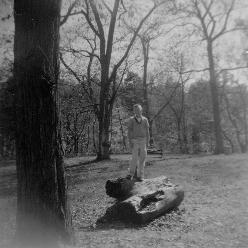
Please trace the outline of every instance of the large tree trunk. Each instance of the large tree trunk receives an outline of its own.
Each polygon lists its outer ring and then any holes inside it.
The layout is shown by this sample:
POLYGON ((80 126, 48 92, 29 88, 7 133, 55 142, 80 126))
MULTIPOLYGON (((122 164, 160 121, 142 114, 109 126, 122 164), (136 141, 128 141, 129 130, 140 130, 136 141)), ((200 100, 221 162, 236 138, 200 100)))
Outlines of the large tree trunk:
POLYGON ((110 129, 110 119, 112 112, 109 111, 109 102, 110 84, 108 75, 109 73, 109 63, 108 63, 105 55, 101 53, 101 83, 100 98, 100 102, 98 118, 99 125, 98 144, 98 148, 97 159, 100 160, 110 159, 110 139, 109 141, 110 135, 109 136, 110 129))
POLYGON ((16 232, 18 245, 25 247, 56 247, 60 239, 70 239, 71 229, 71 218, 67 198, 65 173, 62 155, 62 150, 59 123, 59 117, 57 103, 57 87, 59 68, 58 54, 59 40, 59 28, 61 0, 45 0, 41 1, 29 0, 15 0, 14 5, 15 29, 14 52, 14 77, 16 85, 16 156, 18 191, 17 194, 17 227, 16 232))
POLYGON ((110 137, 110 128, 111 122, 112 110, 113 106, 109 103, 108 99, 104 100, 100 107, 100 118, 98 119, 99 123, 99 135, 98 137, 99 141, 98 146, 98 150, 97 159, 100 160, 110 159, 110 144, 111 146, 110 137))
POLYGON ((218 89, 215 72, 215 67, 214 62, 213 51, 212 42, 208 41, 207 47, 208 55, 209 67, 210 81, 209 79, 211 93, 212 99, 212 104, 214 121, 215 141, 215 149, 214 153, 216 154, 220 154, 224 152, 224 147, 222 134, 221 125, 221 121, 219 105, 219 98, 218 89))
POLYGON ((143 102, 144 113, 147 118, 149 118, 149 107, 147 83, 147 73, 149 57, 149 42, 144 39, 146 38, 141 38, 141 41, 143 49, 143 56, 144 60, 143 67, 143 94, 144 104, 143 102))

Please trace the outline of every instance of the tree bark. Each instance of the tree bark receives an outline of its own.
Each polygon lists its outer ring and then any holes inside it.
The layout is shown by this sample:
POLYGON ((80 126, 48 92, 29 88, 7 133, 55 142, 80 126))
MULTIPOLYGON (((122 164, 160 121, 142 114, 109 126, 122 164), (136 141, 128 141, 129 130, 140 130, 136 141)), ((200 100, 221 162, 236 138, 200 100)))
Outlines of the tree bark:
POLYGON ((108 98, 106 101, 105 99, 102 109, 103 112, 99 111, 101 112, 99 120, 99 137, 98 150, 97 159, 100 160, 110 159, 110 143, 111 145, 110 138, 110 126, 111 122, 112 110, 113 106, 110 104, 106 102, 108 102, 108 98))
POLYGON ((219 96, 216 78, 215 71, 214 59, 213 54, 213 48, 212 43, 209 39, 207 42, 208 59, 209 65, 209 71, 210 79, 209 81, 212 99, 212 103, 214 122, 215 142, 215 149, 214 154, 219 154, 224 153, 224 147, 222 134, 221 125, 221 121, 219 103, 219 96))
POLYGON ((16 85, 15 103, 16 109, 16 159, 18 188, 17 197, 17 222, 16 233, 18 245, 22 247, 56 247, 60 241, 70 241, 72 232, 71 225, 71 218, 67 195, 67 190, 64 166, 62 155, 62 149, 59 122, 59 115, 57 101, 58 96, 57 91, 57 86, 59 71, 58 51, 59 47, 59 29, 61 2, 60 0, 46 0, 42 1, 28 0, 15 0, 14 5, 15 30, 14 49, 14 77, 16 85))

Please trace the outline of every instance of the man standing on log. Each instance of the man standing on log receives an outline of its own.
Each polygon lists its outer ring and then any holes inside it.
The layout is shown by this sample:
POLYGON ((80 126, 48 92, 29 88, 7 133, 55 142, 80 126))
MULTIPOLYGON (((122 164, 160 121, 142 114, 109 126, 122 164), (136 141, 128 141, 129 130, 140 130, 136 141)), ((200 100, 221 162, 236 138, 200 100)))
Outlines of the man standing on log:
POLYGON ((130 147, 132 151, 132 157, 129 170, 129 174, 127 178, 131 179, 134 177, 136 169, 137 167, 137 181, 142 181, 144 178, 144 174, 145 160, 147 156, 147 145, 148 147, 150 137, 149 132, 149 124, 147 118, 142 115, 142 107, 140 104, 136 104, 133 106, 134 116, 129 119, 128 126, 128 136, 130 147))

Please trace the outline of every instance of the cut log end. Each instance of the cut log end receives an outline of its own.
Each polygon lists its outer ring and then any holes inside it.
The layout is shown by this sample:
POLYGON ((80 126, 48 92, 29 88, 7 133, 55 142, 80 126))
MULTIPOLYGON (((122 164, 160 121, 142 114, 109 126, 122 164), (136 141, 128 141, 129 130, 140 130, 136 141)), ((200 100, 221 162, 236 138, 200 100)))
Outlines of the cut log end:
POLYGON ((120 178, 113 180, 109 180, 107 181, 105 186, 106 192, 107 195, 114 198, 119 199, 119 200, 127 198, 132 195, 132 190, 134 186, 134 182, 135 181, 124 178, 120 178))

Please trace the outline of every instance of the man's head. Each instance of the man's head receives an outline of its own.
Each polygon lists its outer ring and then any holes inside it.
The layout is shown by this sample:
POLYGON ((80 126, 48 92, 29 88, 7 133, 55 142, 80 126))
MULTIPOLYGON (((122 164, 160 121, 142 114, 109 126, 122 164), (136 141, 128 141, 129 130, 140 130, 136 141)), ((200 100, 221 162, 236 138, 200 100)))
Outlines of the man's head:
POLYGON ((133 107, 134 114, 139 117, 142 115, 142 106, 139 104, 135 104, 133 107))

